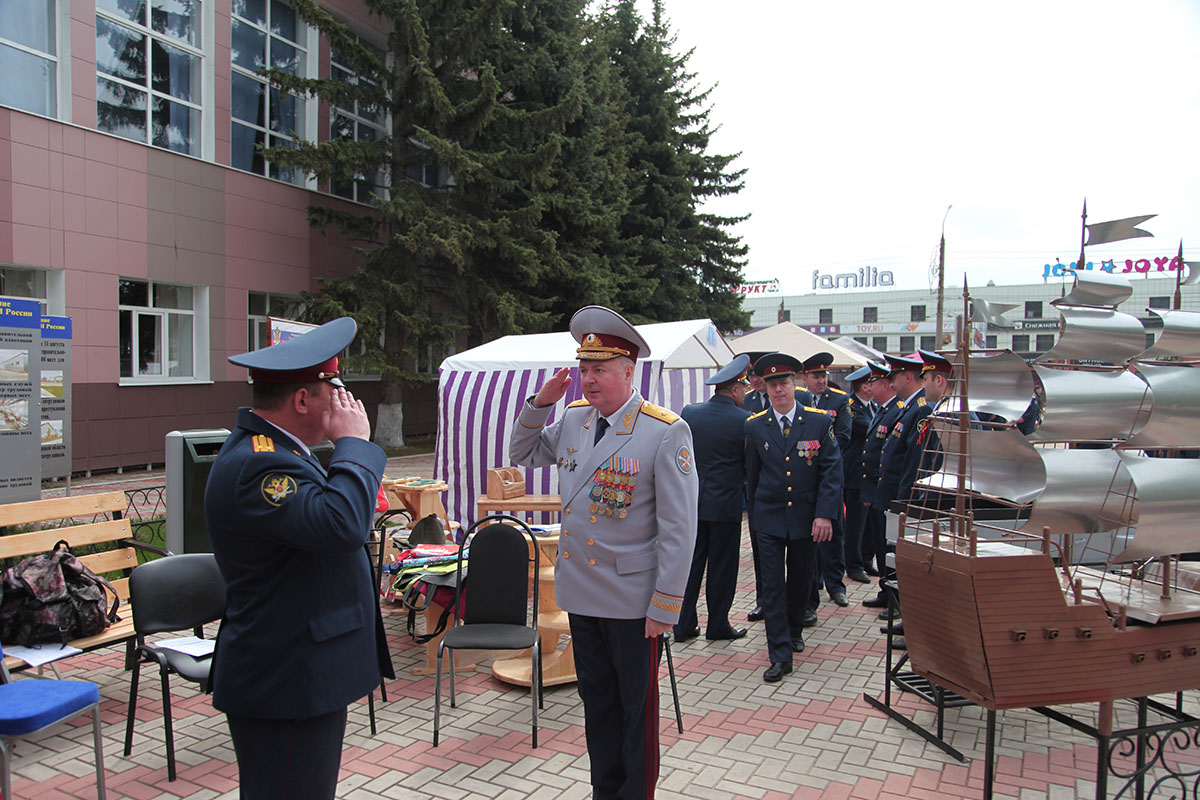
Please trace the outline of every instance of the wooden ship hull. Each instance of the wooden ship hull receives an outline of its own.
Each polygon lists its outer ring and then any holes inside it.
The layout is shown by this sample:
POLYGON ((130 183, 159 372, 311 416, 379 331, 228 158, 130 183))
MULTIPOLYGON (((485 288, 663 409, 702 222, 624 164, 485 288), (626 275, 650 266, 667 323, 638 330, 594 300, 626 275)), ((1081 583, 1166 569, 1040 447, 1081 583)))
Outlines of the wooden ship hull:
MULTIPOLYGON (((1200 618, 1170 619, 1177 614, 1168 613, 1153 625, 1127 619, 1122 628, 1102 605, 1093 601, 1073 602, 1060 581, 1060 572, 1047 554, 1000 542, 978 542, 976 553, 956 552, 948 539, 935 546, 931 534, 908 535, 897 541, 896 561, 910 665, 916 673, 980 705, 993 710, 1115 700, 1200 688, 1200 618)), ((1180 616, 1200 610, 1200 594, 1175 591, 1173 597, 1180 616)))

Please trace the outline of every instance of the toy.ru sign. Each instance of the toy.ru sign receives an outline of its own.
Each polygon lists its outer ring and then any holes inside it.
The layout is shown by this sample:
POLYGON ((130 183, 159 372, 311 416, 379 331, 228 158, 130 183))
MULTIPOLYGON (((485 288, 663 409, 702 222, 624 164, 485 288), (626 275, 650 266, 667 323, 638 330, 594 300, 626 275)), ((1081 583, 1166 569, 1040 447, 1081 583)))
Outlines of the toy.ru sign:
MULTIPOLYGON (((1163 272, 1179 271, 1181 264, 1178 255, 1148 258, 1126 259, 1120 260, 1108 259, 1097 262, 1087 261, 1084 269, 1100 271, 1115 274, 1163 272)), ((1073 261, 1068 264, 1045 264, 1043 268, 1043 278, 1056 277, 1063 277, 1074 273, 1078 263, 1073 261)))

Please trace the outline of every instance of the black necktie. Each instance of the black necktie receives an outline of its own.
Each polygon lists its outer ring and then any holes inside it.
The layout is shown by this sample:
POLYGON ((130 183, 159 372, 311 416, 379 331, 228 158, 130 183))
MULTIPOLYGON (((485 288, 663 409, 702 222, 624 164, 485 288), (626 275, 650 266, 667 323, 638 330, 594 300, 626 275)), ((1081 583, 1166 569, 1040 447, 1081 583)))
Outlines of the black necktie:
POLYGON ((787 416, 782 417, 782 425, 783 435, 786 440, 790 435, 790 422, 787 416))
POLYGON ((601 417, 597 424, 594 440, 594 446, 599 443, 605 432, 608 428, 609 424, 606 418, 601 417))

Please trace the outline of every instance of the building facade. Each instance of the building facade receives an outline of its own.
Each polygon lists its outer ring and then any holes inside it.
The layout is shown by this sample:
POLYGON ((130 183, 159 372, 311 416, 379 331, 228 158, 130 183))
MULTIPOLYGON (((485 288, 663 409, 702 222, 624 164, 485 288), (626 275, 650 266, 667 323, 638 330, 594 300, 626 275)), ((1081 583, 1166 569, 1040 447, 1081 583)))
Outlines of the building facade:
MULTIPOLYGON (((938 344, 937 295, 927 290, 871 289, 844 289, 789 296, 767 294, 747 295, 743 307, 751 313, 750 328, 762 328, 785 320, 832 340, 846 335, 880 352, 908 354, 919 348, 930 350, 952 346, 958 320, 963 314, 962 287, 945 291, 943 307, 942 342, 938 344)), ((971 287, 971 295, 994 304, 1008 304, 1014 307, 1002 315, 1009 326, 988 325, 982 347, 1011 349, 1029 360, 1051 349, 1059 335, 1059 317, 1052 303, 1072 287, 1069 279, 1034 284, 971 287)), ((1169 272, 1162 277, 1129 276, 1134 294, 1117 309, 1140 319, 1147 330, 1147 346, 1151 345, 1161 329, 1161 320, 1146 309, 1167 310, 1173 307, 1175 275, 1169 272)), ((1182 309, 1200 310, 1200 286, 1181 287, 1182 309)))
MULTIPOLYGON (((318 278, 346 275, 357 258, 347 240, 309 225, 305 208, 313 203, 362 210, 365 181, 355 186, 323 186, 265 160, 255 145, 287 145, 293 132, 306 138, 371 138, 385 133, 386 119, 277 92, 256 72, 267 65, 305 76, 353 79, 326 40, 301 21, 286 0, 5 0, 0 3, 0 296, 36 298, 46 314, 73 317, 73 470, 127 467, 162 462, 164 435, 171 430, 229 426, 236 406, 250 400, 245 370, 229 366, 225 357, 264 344, 267 315, 289 316, 301 291, 318 289, 318 278)), ((322 0, 322 5, 368 41, 383 46, 386 35, 358 0, 322 0)), ((436 418, 435 385, 406 402, 406 433, 432 433, 436 418)), ((371 404, 378 398, 378 382, 363 378, 353 388, 371 404)))

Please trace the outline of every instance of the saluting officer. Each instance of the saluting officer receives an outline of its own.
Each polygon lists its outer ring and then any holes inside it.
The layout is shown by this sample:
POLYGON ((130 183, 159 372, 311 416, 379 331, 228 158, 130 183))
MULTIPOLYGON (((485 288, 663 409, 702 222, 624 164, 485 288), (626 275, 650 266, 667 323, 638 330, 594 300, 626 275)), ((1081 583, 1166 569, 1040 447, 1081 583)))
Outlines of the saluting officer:
POLYGON ((698 489, 693 442, 688 425, 678 415, 645 401, 631 383, 637 358, 648 356, 651 349, 635 328, 616 312, 600 306, 587 306, 574 314, 569 329, 580 345, 577 352, 583 398, 568 405, 555 423, 545 424, 572 382, 569 368, 560 369, 524 405, 510 439, 510 456, 526 468, 557 464, 562 506, 561 538, 554 572, 557 605, 568 611, 595 798, 639 798, 653 796, 659 768, 657 674, 662 638, 679 619, 697 528, 698 489))
MULTIPOLYGON (((877 493, 882 449, 889 438, 891 430, 903 409, 903 401, 897 398, 888 378, 889 368, 874 362, 867 362, 872 373, 865 383, 877 410, 871 419, 861 459, 860 508, 864 519, 863 544, 865 563, 864 570, 870 575, 881 576, 885 570, 885 522, 884 511, 873 507, 877 493)), ((870 607, 886 607, 886 599, 881 592, 878 598, 864 601, 864 605, 870 607)))
POLYGON ((370 425, 363 407, 338 380, 337 354, 351 344, 357 328, 353 318, 340 318, 280 344, 228 358, 230 362, 250 369, 252 407, 239 409, 236 426, 218 454, 207 483, 204 507, 214 555, 226 583, 227 611, 219 631, 212 672, 213 706, 227 715, 239 770, 241 797, 251 800, 281 798, 332 799, 336 790, 348 704, 371 693, 384 677, 394 677, 366 545, 387 456, 370 439, 370 425), (326 471, 308 448, 327 439, 334 441, 333 455, 326 471))
POLYGON ((825 411, 796 404, 794 375, 803 367, 793 356, 777 353, 762 357, 755 369, 767 382, 771 408, 748 418, 745 424, 747 487, 751 530, 758 536, 763 580, 763 599, 770 666, 762 676, 766 682, 775 682, 791 672, 793 653, 804 652, 803 615, 814 577, 815 546, 832 537, 832 521, 840 512, 842 477, 840 467, 840 453, 832 428, 832 420, 825 411))
POLYGON ((737 639, 746 635, 746 627, 732 628, 728 616, 735 594, 738 571, 741 527, 745 496, 744 424, 748 414, 741 406, 747 385, 745 378, 749 357, 742 353, 705 382, 715 387, 714 395, 704 403, 685 406, 680 414, 692 431, 695 448, 695 461, 699 482, 699 506, 696 542, 679 622, 675 627, 675 640, 684 641, 699 635, 697 607, 701 583, 707 570, 706 595, 708 618, 705 634, 708 640, 737 639))
MULTIPOLYGON (((817 352, 803 361, 803 374, 808 393, 807 404, 827 412, 833 421, 833 431, 843 457, 849 447, 852 434, 852 416, 846 392, 829 384, 828 369, 834 359, 829 352, 817 352)), ((840 513, 833 519, 833 536, 829 541, 820 543, 817 548, 817 579, 814 583, 808 602, 805 625, 817 624, 817 609, 820 603, 819 590, 823 585, 832 601, 839 607, 849 606, 844 581, 845 574, 844 549, 844 514, 840 513)), ((839 510, 845 505, 839 502, 839 510)))
POLYGON ((844 497, 845 517, 844 552, 846 576, 857 582, 869 583, 870 579, 865 570, 866 558, 862 546, 865 517, 862 513, 860 494, 863 474, 862 465, 862 454, 873 415, 867 382, 873 372, 868 364, 850 373, 846 378, 852 389, 848 402, 853 421, 849 443, 843 455, 844 497))

